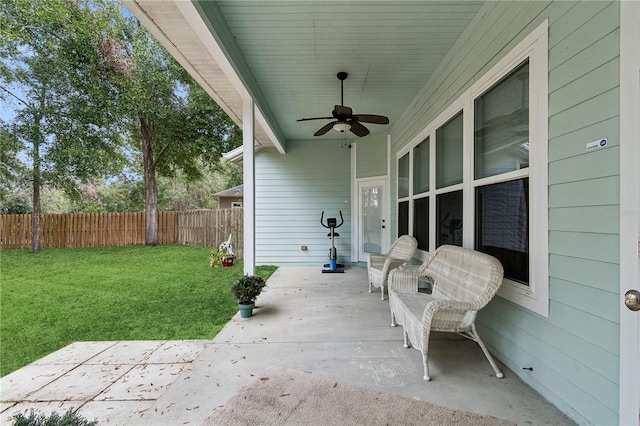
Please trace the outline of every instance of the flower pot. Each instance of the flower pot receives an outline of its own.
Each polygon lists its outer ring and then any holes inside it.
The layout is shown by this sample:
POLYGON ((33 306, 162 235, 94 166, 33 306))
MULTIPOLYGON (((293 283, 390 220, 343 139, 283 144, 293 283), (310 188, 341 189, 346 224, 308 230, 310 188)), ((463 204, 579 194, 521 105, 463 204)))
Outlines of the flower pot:
POLYGON ((235 256, 229 255, 230 256, 226 256, 222 261, 222 266, 225 267, 229 267, 233 266, 233 264, 235 256))
POLYGON ((241 318, 248 318, 252 316, 252 312, 255 305, 256 304, 252 303, 250 304, 238 304, 239 309, 241 318))

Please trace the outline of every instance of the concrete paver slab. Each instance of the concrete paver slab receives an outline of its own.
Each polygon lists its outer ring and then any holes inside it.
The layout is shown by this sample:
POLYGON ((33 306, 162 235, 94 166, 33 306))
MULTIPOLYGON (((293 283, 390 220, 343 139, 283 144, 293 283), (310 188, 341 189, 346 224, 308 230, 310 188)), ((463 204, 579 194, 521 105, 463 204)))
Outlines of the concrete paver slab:
POLYGON ((201 351, 209 345, 211 341, 199 340, 185 341, 169 341, 165 342, 152 353, 146 360, 147 363, 186 363, 191 362, 199 355, 201 351))
POLYGON ((33 363, 34 365, 65 364, 72 364, 76 365, 87 361, 116 344, 117 342, 111 341, 109 342, 75 342, 38 360, 33 363))
POLYGON ((89 360, 87 363, 92 364, 109 364, 113 365, 130 364, 135 364, 148 359, 153 353, 157 349, 165 343, 164 341, 119 341, 104 351, 89 360))
POLYGON ((185 371, 189 364, 183 363, 177 364, 147 364, 137 365, 113 383, 101 393, 93 399, 97 401, 112 400, 155 400, 170 387, 173 382, 185 371))
POLYGON ((134 367, 134 365, 100 365, 82 364, 49 384, 49 385, 29 395, 28 401, 86 401, 95 397, 134 367))
POLYGON ((31 394, 59 378, 75 368, 76 364, 59 364, 55 365, 35 364, 30 364, 3 377, 0 381, 0 397, 2 401, 17 401, 28 398, 31 394))
POLYGON ((79 414, 89 420, 98 419, 100 425, 133 425, 138 424, 140 420, 151 408, 156 401, 150 400, 145 400, 137 401, 131 400, 129 401, 89 401, 79 409, 79 414))

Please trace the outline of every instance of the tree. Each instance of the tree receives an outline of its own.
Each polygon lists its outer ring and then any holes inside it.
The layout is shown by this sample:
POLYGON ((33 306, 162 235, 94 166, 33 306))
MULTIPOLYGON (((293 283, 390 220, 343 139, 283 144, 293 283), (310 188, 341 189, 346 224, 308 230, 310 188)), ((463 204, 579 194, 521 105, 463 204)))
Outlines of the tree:
MULTIPOLYGON (((5 122, 0 119, 0 202, 3 206, 2 211, 8 210, 12 212, 17 211, 22 214, 25 209, 22 194, 17 194, 13 189, 23 178, 26 170, 19 158, 18 154, 22 145, 19 139, 14 136, 9 130, 5 122), (7 208, 6 205, 15 205, 21 207, 11 208, 7 208)), ((27 210, 31 209, 28 206, 27 210)))
MULTIPOLYGON (((240 131, 220 108, 151 35, 113 0, 52 0, 48 1, 12 0, 2 2, 0 12, 0 76, 4 84, 1 89, 3 100, 11 100, 18 107, 16 118, 6 130, 29 149, 33 203, 33 251, 39 251, 40 192, 43 185, 63 189, 82 206, 82 186, 99 176, 116 173, 126 160, 122 151, 125 140, 141 154, 145 193, 146 232, 145 245, 156 245, 158 241, 158 201, 157 176, 174 176, 178 173, 189 182, 199 178, 204 168, 218 169, 220 154, 241 145, 240 131)), ((101 208, 91 200, 86 206, 101 208)))
MULTIPOLYGON (((112 84, 121 80, 121 63, 106 61, 104 53, 118 28, 111 19, 118 6, 103 0, 50 0, 44 1, 13 0, 0 2, 0 78, 2 82, 0 94, 4 102, 12 104, 16 110, 15 120, 3 127, 3 146, 7 133, 28 152, 29 179, 32 185, 32 213, 33 221, 32 252, 40 251, 39 241, 41 204, 40 195, 43 184, 62 189, 72 196, 78 192, 78 185, 92 178, 118 169, 124 160, 120 150, 121 139, 118 127, 121 122, 116 100, 121 97, 121 85, 112 84)), ((9 159, 14 168, 18 168, 19 158, 15 156, 9 159)))
POLYGON ((229 161, 225 161, 223 164, 223 175, 225 179, 225 189, 226 189, 241 185, 243 182, 243 172, 242 168, 229 161))
POLYGON ((130 141, 139 146, 142 154, 145 189, 145 214, 146 218, 145 245, 158 245, 158 200, 157 175, 174 176, 179 172, 183 180, 192 181, 202 177, 202 167, 218 168, 221 154, 241 145, 242 136, 238 128, 211 98, 146 30, 139 27, 131 31, 132 37, 128 45, 115 50, 131 54, 127 73, 131 76, 124 101, 127 112, 130 141))

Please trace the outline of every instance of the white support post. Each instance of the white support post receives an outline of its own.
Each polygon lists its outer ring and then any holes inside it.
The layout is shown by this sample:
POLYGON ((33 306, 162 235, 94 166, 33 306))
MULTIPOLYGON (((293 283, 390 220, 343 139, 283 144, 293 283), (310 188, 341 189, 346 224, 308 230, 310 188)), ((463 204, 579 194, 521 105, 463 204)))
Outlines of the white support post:
POLYGON ((640 164, 640 124, 638 120, 640 113, 640 48, 638 44, 640 37, 640 3, 631 1, 621 1, 620 6, 620 164, 620 207, 617 213, 620 224, 620 324, 619 425, 640 425, 640 312, 629 310, 624 304, 625 294, 628 290, 640 290, 640 192, 639 188, 640 174, 637 169, 640 164))
POLYGON ((255 141, 255 108, 253 99, 249 98, 243 100, 243 118, 242 122, 243 138, 243 195, 244 217, 244 226, 243 239, 244 243, 243 252, 244 275, 255 275, 255 141))

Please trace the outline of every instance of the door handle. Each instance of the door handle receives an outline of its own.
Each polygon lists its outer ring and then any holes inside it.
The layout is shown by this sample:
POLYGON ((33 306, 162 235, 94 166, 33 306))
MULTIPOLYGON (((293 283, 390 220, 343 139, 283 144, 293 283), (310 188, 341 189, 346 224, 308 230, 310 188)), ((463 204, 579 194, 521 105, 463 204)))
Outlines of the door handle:
POLYGON ((625 293, 625 304, 627 308, 633 311, 639 311, 640 309, 640 292, 634 289, 635 290, 630 290, 625 293))

